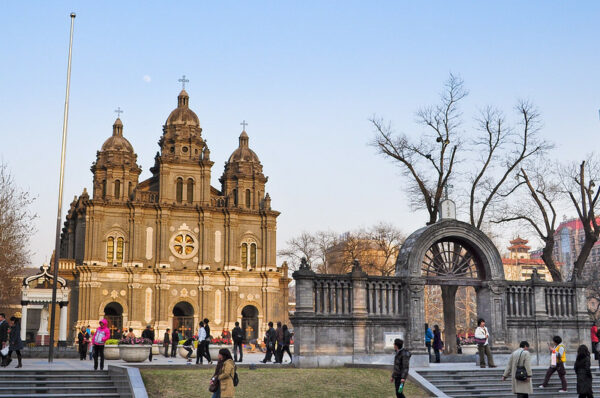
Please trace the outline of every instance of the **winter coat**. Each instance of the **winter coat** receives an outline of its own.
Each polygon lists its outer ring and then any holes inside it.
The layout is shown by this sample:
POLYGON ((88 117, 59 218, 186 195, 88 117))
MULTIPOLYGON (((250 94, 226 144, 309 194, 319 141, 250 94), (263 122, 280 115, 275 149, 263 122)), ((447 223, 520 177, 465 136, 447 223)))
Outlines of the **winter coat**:
POLYGON ((409 369, 409 365, 411 354, 410 352, 403 348, 396 352, 394 359, 394 368, 392 376, 395 379, 399 378, 406 380, 408 375, 409 369))
POLYGON ((241 343, 243 340, 244 335, 242 329, 238 326, 237 326, 233 328, 232 333, 232 338, 234 343, 241 343))
POLYGON ((7 320, 3 320, 0 324, 0 344, 8 341, 8 329, 9 327, 8 322, 7 320))
POLYGON ((434 331, 433 334, 433 348, 436 350, 443 350, 443 343, 441 339, 441 332, 439 331, 434 331))
POLYGON ((24 345, 21 339, 20 334, 20 325, 19 323, 15 323, 15 325, 10 328, 9 339, 9 348, 10 350, 15 351, 23 349, 24 345))
POLYGON ((148 339, 152 341, 153 344, 155 336, 155 335, 153 330, 146 328, 142 333, 141 337, 144 338, 148 339))
POLYGON ((167 332, 165 332, 163 342, 163 346, 169 346, 170 344, 170 334, 167 332))
POLYGON ((431 328, 427 328, 425 334, 425 343, 430 343, 434 336, 431 328))
POLYGON ((283 345, 288 345, 288 347, 291 343, 291 340, 292 334, 289 330, 285 330, 284 332, 283 341, 283 345))
POLYGON ((103 346, 108 339, 110 338, 110 331, 107 326, 107 322, 105 319, 101 319, 103 320, 100 320, 100 327, 96 329, 92 337, 92 341, 93 345, 99 345, 103 346))
POLYGON ((593 394, 592 387, 592 375, 590 367, 590 355, 585 356, 577 358, 574 365, 574 369, 576 373, 577 381, 577 394, 593 394))
POLYGON ((232 359, 227 359, 223 364, 221 371, 217 376, 220 383, 220 398, 234 398, 234 390, 233 379, 235 371, 235 365, 232 359))
POLYGON ((520 381, 515 378, 517 366, 525 366, 527 373, 527 375, 532 376, 531 361, 531 356, 528 350, 520 348, 513 352, 509 358, 509 361, 505 369, 503 376, 510 379, 512 383, 512 392, 515 394, 533 394, 531 377, 524 381, 520 381))
POLYGON ((177 331, 173 331, 172 334, 172 340, 171 342, 173 346, 177 346, 179 342, 179 333, 178 335, 177 331))

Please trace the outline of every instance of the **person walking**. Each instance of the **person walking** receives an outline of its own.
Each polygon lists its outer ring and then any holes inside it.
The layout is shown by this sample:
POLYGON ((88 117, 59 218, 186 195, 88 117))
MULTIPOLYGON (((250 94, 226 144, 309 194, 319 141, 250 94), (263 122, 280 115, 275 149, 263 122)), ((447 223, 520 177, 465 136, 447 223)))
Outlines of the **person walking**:
MULTIPOLYGON (((142 333, 141 337, 147 339, 151 341, 151 345, 154 343, 155 335, 154 331, 151 326, 152 325, 147 325, 145 330, 142 333)), ((152 347, 150 347, 149 357, 149 361, 152 362, 153 358, 152 347)))
POLYGON ((431 361, 431 354, 432 344, 433 336, 434 338, 433 332, 427 323, 425 323, 425 344, 427 349, 429 360, 430 363, 431 361))
POLYGON ((234 346, 233 347, 233 352, 234 362, 241 362, 242 362, 243 358, 243 346, 242 346, 244 335, 242 330, 240 326, 239 327, 239 322, 235 321, 235 326, 232 331, 232 338, 234 346), (239 361, 238 360, 238 351, 239 353, 239 361))
POLYGON ((529 352, 529 343, 526 341, 521 341, 519 348, 513 352, 509 358, 509 361, 503 374, 502 380, 504 381, 509 377, 511 378, 512 386, 512 392, 519 398, 528 398, 529 394, 533 394, 532 381, 531 356, 529 352), (523 367, 525 370, 525 374, 523 377, 521 374, 523 367), (520 379, 525 376, 524 380, 520 379), (517 371, 519 371, 519 375, 517 375, 517 371))
POLYGON ((283 335, 282 324, 281 322, 277 322, 277 327, 275 331, 276 335, 276 343, 275 362, 281 364, 282 362, 282 358, 283 354, 282 350, 283 346, 283 335))
POLYGON ((176 357, 178 345, 179 343, 179 335, 176 329, 174 329, 172 333, 171 348, 171 355, 169 355, 173 358, 176 357))
POLYGON ((8 366, 12 360, 12 352, 16 352, 18 363, 17 368, 22 368, 22 360, 21 351, 24 346, 23 342, 20 336, 21 331, 20 326, 20 319, 14 316, 10 317, 10 329, 8 341, 9 345, 9 351, 7 357, 7 361, 6 366, 8 366))
POLYGON ((578 348, 576 360, 574 365, 577 381, 577 393, 579 394, 579 398, 593 398, 592 378, 591 365, 590 353, 586 345, 580 345, 578 348))
POLYGON ((203 322, 199 323, 198 335, 198 339, 196 357, 196 364, 203 364, 203 360, 205 356, 204 349, 205 342, 206 338, 206 333, 203 322))
MULTIPOLYGON (((9 326, 4 313, 0 313, 0 350, 5 348, 8 344, 8 337, 9 333, 8 332, 9 326)), ((0 367, 4 367, 7 366, 7 356, 0 354, 1 361, 0 362, 0 367)))
POLYGON ((110 338, 110 331, 107 326, 107 319, 103 319, 99 321, 99 326, 94 333, 92 337, 93 351, 94 366, 94 370, 98 370, 98 360, 100 357, 100 370, 103 370, 104 366, 104 345, 106 341, 110 338))
POLYGON ((600 369, 600 343, 599 345, 600 339, 600 332, 598 328, 598 323, 596 320, 591 328, 591 344, 592 352, 594 355, 594 359, 598 361, 599 367, 600 369))
POLYGON ((212 361, 209 348, 211 341, 212 337, 210 332, 209 319, 205 318, 203 321, 206 334, 206 337, 204 341, 203 352, 204 350, 205 358, 208 360, 209 364, 212 364, 212 361))
POLYGON ((78 349, 80 360, 85 360, 88 349, 88 347, 90 340, 90 336, 87 332, 86 327, 82 326, 79 333, 77 338, 78 340, 78 349))
POLYGON ((281 363, 283 359, 284 352, 287 352, 290 358, 290 363, 292 363, 292 355, 290 351, 291 339, 294 333, 291 333, 288 329, 287 325, 285 323, 282 328, 283 330, 283 346, 281 356, 281 363))
POLYGON ((211 383, 217 384, 216 391, 213 393, 212 398, 234 398, 235 391, 234 382, 234 378, 236 371, 236 367, 231 354, 227 348, 223 348, 219 350, 218 357, 218 362, 213 376, 211 379, 211 383))
POLYGON ((476 328, 474 337, 477 344, 479 356, 480 367, 485 368, 485 357, 487 355, 488 367, 492 368, 496 368, 491 351, 489 344, 489 333, 487 328, 485 325, 485 320, 481 318, 478 321, 478 327, 476 328))
POLYGON ((268 322, 268 329, 265 334, 264 338, 264 342, 266 346, 266 353, 264 359, 260 362, 265 363, 270 362, 274 352, 275 344, 277 340, 275 328, 274 330, 273 326, 273 322, 268 322))
POLYGON ((171 344, 170 341, 170 328, 167 328, 164 335, 163 340, 164 355, 167 359, 169 356, 169 348, 171 344))
POLYGON ((553 340, 554 345, 549 344, 549 348, 551 353, 551 364, 546 373, 543 383, 538 387, 542 389, 547 387, 550 378, 555 371, 557 372, 560 379, 562 388, 559 391, 559 393, 567 393, 567 386, 565 365, 566 359, 566 347, 562 343, 562 338, 559 336, 554 336, 552 340, 553 340))
POLYGON ((395 355, 394 360, 394 366, 392 375, 390 380, 395 386, 396 398, 404 398, 403 389, 409 370, 409 365, 411 354, 408 350, 404 349, 402 339, 395 339, 394 342, 395 355))
POLYGON ((435 363, 439 363, 441 362, 440 355, 440 351, 443 350, 443 342, 441 338, 441 332, 439 327, 436 323, 436 325, 434 325, 433 336, 433 348, 435 356, 435 363))

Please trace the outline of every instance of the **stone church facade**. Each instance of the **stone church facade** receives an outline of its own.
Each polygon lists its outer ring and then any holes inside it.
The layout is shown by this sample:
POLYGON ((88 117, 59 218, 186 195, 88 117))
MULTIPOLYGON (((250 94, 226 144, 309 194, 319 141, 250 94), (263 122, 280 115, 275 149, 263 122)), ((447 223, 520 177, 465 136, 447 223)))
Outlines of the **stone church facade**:
POLYGON ((200 320, 208 317, 214 337, 225 328, 232 329, 235 321, 240 321, 249 339, 262 336, 269 321, 287 320, 288 285, 287 266, 276 266, 276 222, 279 212, 272 209, 270 196, 265 190, 267 181, 259 157, 249 148, 249 138, 244 129, 239 137, 239 144, 226 163, 220 179, 220 189, 211 186, 212 161, 197 115, 189 108, 189 95, 183 89, 178 97, 178 104, 166 120, 150 178, 139 182, 141 170, 131 143, 123 135, 123 124, 119 118, 114 122, 112 136, 106 140, 91 167, 93 175, 93 193, 85 191, 71 203, 62 232, 59 272, 71 287, 69 303, 69 326, 72 333, 82 326, 97 325, 99 318, 106 317, 114 330, 131 327, 139 334, 148 323, 154 326, 160 339, 167 328, 177 328, 187 335, 194 333, 200 320))

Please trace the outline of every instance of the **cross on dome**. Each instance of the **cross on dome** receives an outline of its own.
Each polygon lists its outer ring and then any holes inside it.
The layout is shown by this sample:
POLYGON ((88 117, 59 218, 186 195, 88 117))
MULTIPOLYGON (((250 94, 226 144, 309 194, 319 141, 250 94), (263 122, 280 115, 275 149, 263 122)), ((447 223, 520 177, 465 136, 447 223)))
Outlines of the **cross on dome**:
POLYGON ((243 126, 243 131, 247 130, 246 129, 246 126, 249 124, 244 120, 239 124, 243 126))
POLYGON ((184 75, 183 74, 182 78, 178 79, 178 81, 182 83, 182 90, 185 90, 185 84, 189 82, 189 79, 186 79, 186 76, 184 75))
POLYGON ((118 117, 119 118, 120 118, 120 114, 124 112, 119 106, 114 112, 117 113, 118 117))

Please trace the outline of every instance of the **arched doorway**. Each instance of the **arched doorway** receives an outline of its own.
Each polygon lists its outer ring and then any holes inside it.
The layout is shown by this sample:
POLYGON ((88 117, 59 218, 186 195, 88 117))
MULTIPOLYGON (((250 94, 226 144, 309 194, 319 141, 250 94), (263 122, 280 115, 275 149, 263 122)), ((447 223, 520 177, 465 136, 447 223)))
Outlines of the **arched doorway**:
POLYGON ((242 310, 242 329, 245 334, 245 342, 258 338, 258 330, 259 326, 258 321, 258 310, 255 306, 251 305, 246 305, 242 310))
POLYGON ((174 306, 173 311, 173 330, 177 330, 186 338, 191 337, 194 333, 194 310, 191 304, 187 302, 179 302, 174 306))
POLYGON ((118 338, 122 337, 123 333, 123 307, 117 302, 111 302, 105 306, 104 311, 104 316, 108 323, 108 327, 111 332, 111 338, 118 338))

